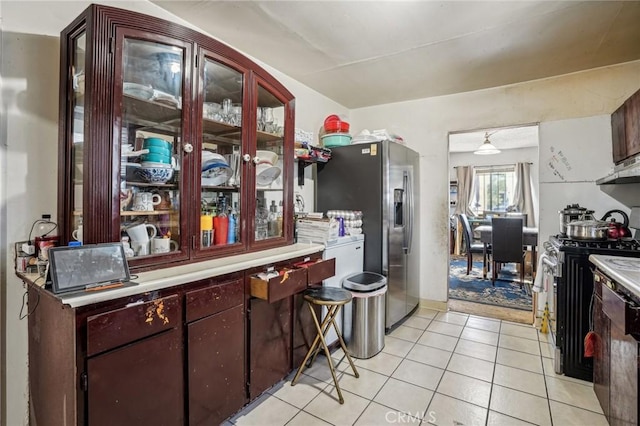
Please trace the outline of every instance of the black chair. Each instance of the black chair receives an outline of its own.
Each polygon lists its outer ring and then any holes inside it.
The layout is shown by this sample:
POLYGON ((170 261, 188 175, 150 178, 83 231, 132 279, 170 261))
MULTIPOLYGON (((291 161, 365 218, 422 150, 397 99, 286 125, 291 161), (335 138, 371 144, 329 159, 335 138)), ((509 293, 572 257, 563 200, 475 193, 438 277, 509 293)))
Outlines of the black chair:
POLYGON ((526 251, 523 245, 523 218, 510 217, 512 218, 492 218, 492 282, 493 286, 500 270, 500 265, 507 263, 516 263, 520 264, 520 285, 522 289, 524 283, 525 263, 525 255, 526 251))
POLYGON ((460 214, 458 215, 463 231, 463 240, 465 245, 465 249, 467 258, 467 270, 466 274, 468 275, 472 269, 473 260, 472 253, 482 253, 484 247, 482 243, 474 243, 473 238, 473 233, 468 219, 465 214, 460 214))

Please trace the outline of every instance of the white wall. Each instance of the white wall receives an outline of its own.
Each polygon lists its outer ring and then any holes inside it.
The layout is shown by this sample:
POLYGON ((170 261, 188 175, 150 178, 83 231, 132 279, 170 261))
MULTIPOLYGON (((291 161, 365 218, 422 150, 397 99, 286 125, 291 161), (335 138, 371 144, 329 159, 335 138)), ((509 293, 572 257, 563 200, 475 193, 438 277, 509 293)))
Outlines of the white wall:
MULTIPOLYGON (((608 210, 619 209, 628 214, 631 206, 640 205, 640 185, 631 184, 598 186, 594 184, 596 180, 610 173, 613 165, 612 155, 610 114, 591 117, 545 122, 540 124, 540 184, 541 204, 540 238, 544 240, 559 232, 559 212, 569 204, 578 203, 582 206, 595 211, 594 215, 599 220, 608 210)), ((616 215, 615 219, 619 221, 620 217, 616 215)))
MULTIPOLYGON (((421 285, 421 299, 432 301, 447 301, 449 208, 448 203, 449 189, 448 132, 553 121, 571 118, 610 114, 640 87, 640 60, 626 64, 526 83, 478 91, 351 110, 352 127, 356 133, 362 129, 395 128, 408 144, 420 153, 422 202, 420 214, 422 218, 421 237, 422 253, 421 276, 425 277, 421 285)), ((611 156, 599 158, 602 164, 612 164, 611 156)), ((560 140, 556 142, 561 148, 572 142, 560 140)), ((610 144, 610 140, 602 143, 610 144)))

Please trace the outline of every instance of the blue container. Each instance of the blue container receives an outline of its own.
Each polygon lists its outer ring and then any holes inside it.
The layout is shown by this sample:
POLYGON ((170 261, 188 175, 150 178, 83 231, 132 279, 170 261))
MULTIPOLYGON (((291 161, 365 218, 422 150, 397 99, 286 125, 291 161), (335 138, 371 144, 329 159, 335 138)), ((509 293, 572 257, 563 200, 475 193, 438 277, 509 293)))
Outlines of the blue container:
POLYGON ((149 162, 157 162, 167 164, 171 164, 171 156, 169 155, 155 154, 142 154, 141 157, 142 161, 149 162))

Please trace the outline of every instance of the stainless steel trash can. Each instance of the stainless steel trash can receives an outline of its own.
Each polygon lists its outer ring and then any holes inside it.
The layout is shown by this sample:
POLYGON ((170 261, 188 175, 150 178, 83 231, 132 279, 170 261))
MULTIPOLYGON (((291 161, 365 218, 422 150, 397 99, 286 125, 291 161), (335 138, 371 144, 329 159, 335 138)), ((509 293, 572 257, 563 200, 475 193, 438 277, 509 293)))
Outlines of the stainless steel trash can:
POLYGON ((387 289, 387 281, 385 277, 379 274, 371 272, 362 272, 345 277, 342 282, 343 287, 351 292, 353 297, 352 301, 343 307, 343 334, 348 351, 352 357, 364 359, 372 357, 381 351, 384 347, 385 325, 385 300, 387 289))

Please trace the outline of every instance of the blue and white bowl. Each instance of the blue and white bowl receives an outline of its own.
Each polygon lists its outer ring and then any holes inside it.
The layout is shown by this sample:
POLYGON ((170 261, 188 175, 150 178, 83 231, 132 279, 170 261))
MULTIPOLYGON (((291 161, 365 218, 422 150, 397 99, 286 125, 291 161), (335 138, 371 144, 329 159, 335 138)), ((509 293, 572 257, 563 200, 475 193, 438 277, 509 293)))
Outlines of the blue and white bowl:
POLYGON ((137 175, 145 181, 149 183, 153 183, 160 184, 165 183, 172 178, 174 173, 174 169, 170 167, 141 167, 135 171, 137 175))

